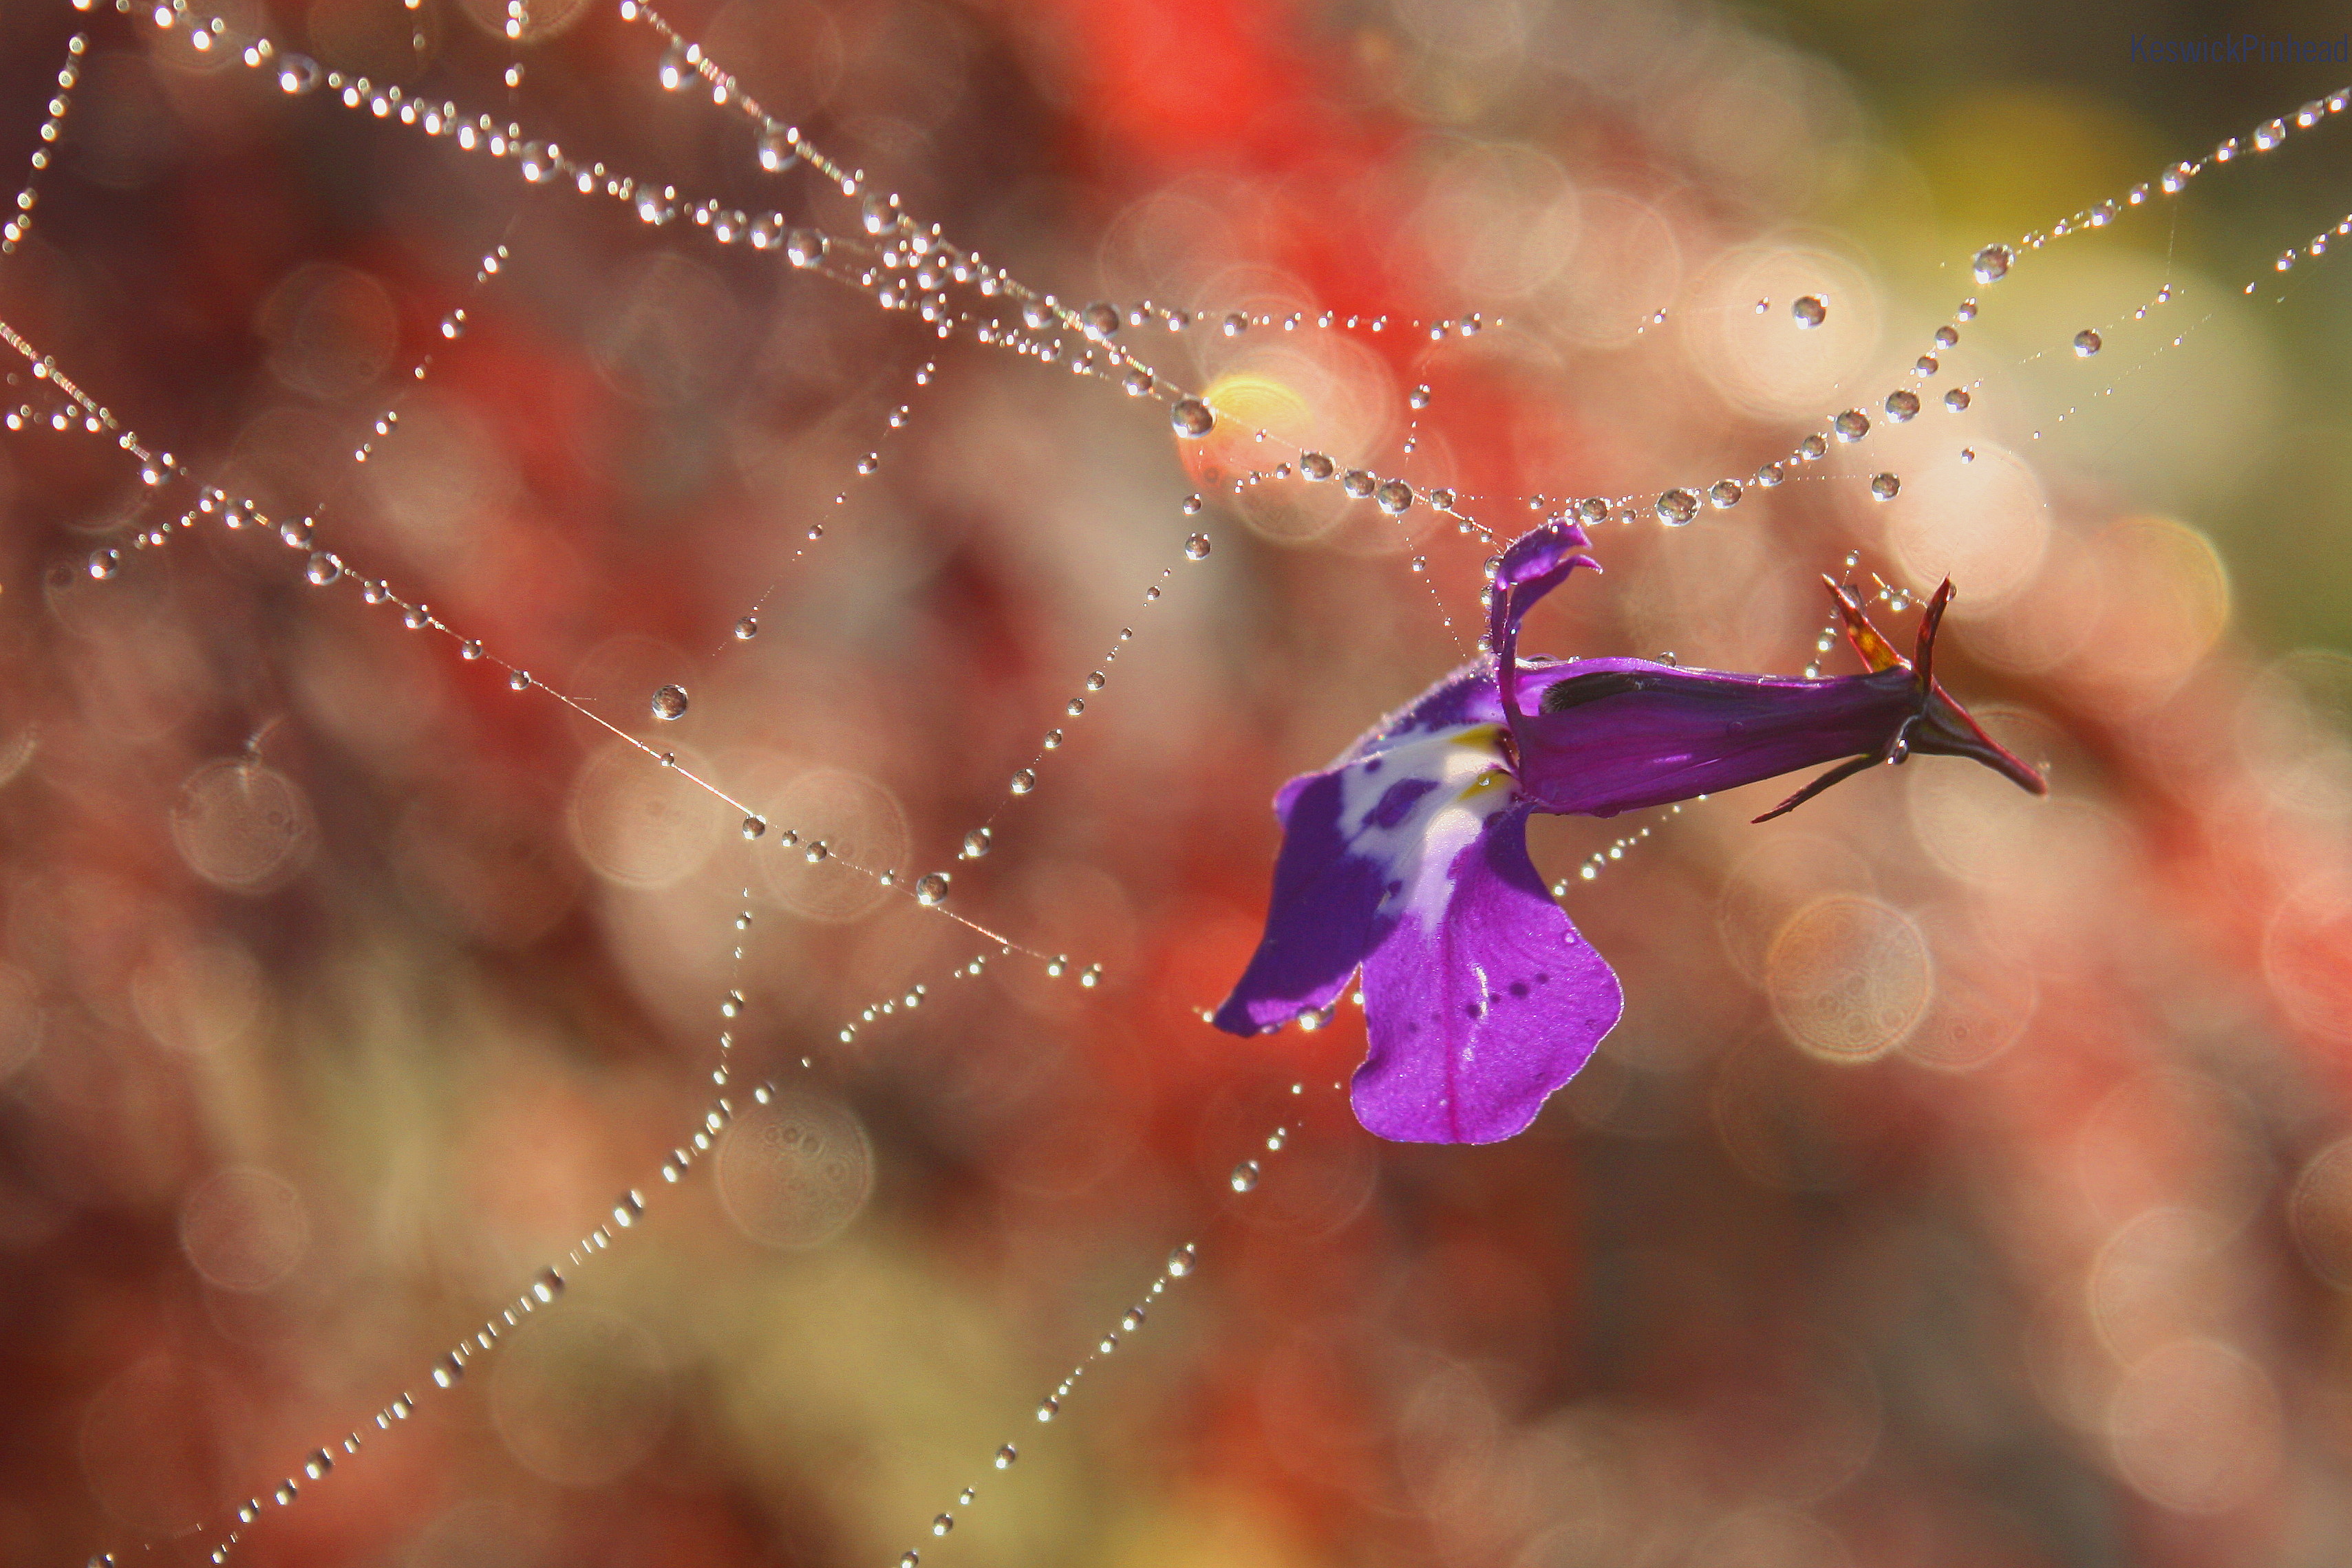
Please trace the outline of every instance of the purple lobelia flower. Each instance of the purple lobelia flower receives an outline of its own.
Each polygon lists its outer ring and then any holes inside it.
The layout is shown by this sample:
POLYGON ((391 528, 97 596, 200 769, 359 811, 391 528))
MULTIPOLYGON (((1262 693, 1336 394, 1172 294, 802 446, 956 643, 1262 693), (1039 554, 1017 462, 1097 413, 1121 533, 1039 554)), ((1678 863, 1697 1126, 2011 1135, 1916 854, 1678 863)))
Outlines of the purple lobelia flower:
POLYGON ((1628 658, 1520 661, 1515 645, 1525 613, 1580 566, 1597 569, 1580 528, 1553 522, 1519 538, 1499 559, 1489 600, 1491 655, 1454 673, 1373 727, 1324 770, 1290 779, 1274 801, 1285 831, 1264 939, 1214 1022, 1238 1035, 1264 1032, 1328 1008, 1360 969, 1370 1047, 1351 1087, 1357 1117, 1374 1134, 1402 1141, 1486 1143, 1515 1135, 1580 1068, 1622 1013, 1622 993, 1612 967, 1580 936, 1535 872, 1525 841, 1533 811, 1604 816, 1679 800, 1831 761, 1838 764, 1757 821, 1781 814, 1847 776, 1918 752, 1974 758, 2037 794, 2047 789, 2037 772, 1991 740, 1933 678, 1933 644, 1952 587, 1946 581, 1925 610, 1915 660, 1906 661, 1872 625, 1849 590, 1829 584, 1865 674, 1808 680, 1696 670, 1628 658))

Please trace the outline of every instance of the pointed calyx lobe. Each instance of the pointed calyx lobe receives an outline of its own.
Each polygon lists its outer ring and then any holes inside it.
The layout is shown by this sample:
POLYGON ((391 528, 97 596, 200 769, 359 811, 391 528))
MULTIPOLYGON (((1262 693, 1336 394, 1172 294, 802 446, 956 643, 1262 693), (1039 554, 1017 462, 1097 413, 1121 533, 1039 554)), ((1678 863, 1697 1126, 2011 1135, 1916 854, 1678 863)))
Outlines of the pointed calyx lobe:
POLYGON ((1622 1010, 1618 980, 1549 895, 1526 851, 1526 822, 1532 812, 1614 815, 1850 758, 1769 815, 1777 815, 1851 773, 1918 751, 1974 757, 2039 793, 2040 776, 1990 740, 1933 680, 1933 640, 1951 588, 1940 590, 1923 618, 1916 662, 1906 662, 1870 624, 1850 591, 1831 584, 1866 674, 1818 681, 1684 669, 1636 659, 1519 660, 1516 643, 1526 612, 1590 559, 1580 529, 1554 522, 1517 539, 1496 563, 1489 601, 1492 657, 1458 671, 1375 727, 1325 770, 1292 779, 1275 801, 1285 833, 1263 942, 1214 1022, 1234 1033, 1259 1033, 1331 1005, 1360 969, 1370 1050, 1352 1085, 1357 1116, 1375 1134, 1409 1141, 1490 1142, 1516 1134, 1580 1067, 1622 1010))

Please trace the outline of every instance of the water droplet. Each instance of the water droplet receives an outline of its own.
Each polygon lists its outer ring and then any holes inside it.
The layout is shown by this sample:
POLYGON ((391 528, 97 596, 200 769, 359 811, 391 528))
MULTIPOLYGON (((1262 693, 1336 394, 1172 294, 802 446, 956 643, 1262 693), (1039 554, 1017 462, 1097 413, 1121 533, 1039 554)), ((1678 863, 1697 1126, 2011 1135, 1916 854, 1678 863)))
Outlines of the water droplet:
POLYGON ((1299 461, 1299 472, 1304 478, 1311 482, 1323 482, 1332 478, 1336 471, 1336 463, 1328 455, 1318 452, 1303 453, 1299 461))
POLYGON ((1823 436, 1817 433, 1809 434, 1799 443, 1798 455, 1801 460, 1813 461, 1822 458, 1828 451, 1828 444, 1823 436))
POLYGON ((1743 487, 1737 480, 1727 478, 1717 481, 1708 487, 1707 498, 1711 506, 1718 509, 1727 509, 1737 505, 1743 497, 1743 487))
POLYGON ((920 1560, 919 1552, 909 1549, 898 1559, 898 1568, 918 1568, 920 1560))
POLYGON ((867 234, 877 236, 897 226, 899 221, 898 197, 894 194, 887 194, 878 191, 869 193, 862 199, 860 211, 861 224, 867 234))
POLYGON ((1890 500, 1900 493, 1901 484, 1899 477, 1893 473, 1880 473, 1874 476, 1870 482, 1871 492, 1875 498, 1882 501, 1890 500))
POLYGON ((1800 329, 1809 329, 1818 328, 1826 319, 1827 308, 1824 301, 1817 296, 1808 295, 1796 298, 1791 307, 1791 313, 1800 329))
POLYGON ((1958 455, 1960 461, 1966 464, 1971 464, 1975 461, 1976 455, 1973 448, 1963 447, 1958 455))
POLYGON ((2074 335, 2073 341, 2073 350, 2078 358, 2087 358, 2097 353, 2103 345, 2100 336, 2095 329, 2085 329, 2074 335))
POLYGON ((1686 489, 1676 488, 1659 494, 1654 504, 1654 509, 1660 521, 1669 527, 1682 527, 1694 520, 1699 507, 1699 497, 1686 489))
POLYGON ((954 1521, 951 1515, 943 1512, 934 1518, 931 1528, 934 1536, 944 1536, 953 1529, 954 1521))
POLYGON ((478 661, 484 654, 484 646, 478 639, 467 639, 461 644, 460 651, 461 658, 468 662, 478 661))
POLYGON ((1895 423, 1906 423, 1917 413, 1920 405, 1917 396, 1909 391, 1898 389, 1887 395, 1884 405, 1887 416, 1895 423))
POLYGON ((785 172, 799 161, 799 153, 793 140, 785 129, 771 122, 764 127, 757 140, 757 157, 761 170, 772 173, 785 172))
POLYGON ((1965 298, 1955 308, 1954 314, 1956 319, 1962 322, 1973 320, 1978 313, 1977 302, 1972 298, 1965 298))
POLYGON ((290 95, 307 94, 316 89, 321 78, 321 71, 315 61, 305 56, 289 53, 280 58, 277 78, 280 90, 290 95))
POLYGON ((1197 516, 1204 507, 1204 501, 1198 494, 1186 497, 1180 508, 1185 516, 1197 516))
POLYGON ((807 863, 815 864, 822 863, 830 858, 832 852, 828 845, 822 840, 809 841, 803 852, 803 857, 807 863))
POLYGON ((1993 244, 1979 251, 1973 259, 1972 269, 1977 281, 1982 284, 1991 284, 2005 277, 2014 258, 2012 248, 2004 244, 1993 244))
POLYGON ((1956 345, 1958 340, 1958 333, 1956 328, 1948 324, 1939 326, 1934 334, 1933 341, 1940 348, 1948 349, 1956 345))
POLYGON ((1036 776, 1033 769, 1022 768, 1013 773, 1010 781, 1011 792, 1016 795, 1024 795, 1035 789, 1036 776))
POLYGON ((650 708, 654 717, 666 721, 674 721, 682 717, 688 709, 688 695, 682 686, 673 684, 662 686, 651 696, 650 708))
POLYGON ((1038 1405, 1036 1412, 1036 1417, 1040 1423, 1050 1423, 1058 1413, 1060 1406, 1059 1396, 1048 1396, 1038 1405))
POLYGON ((289 1478, 279 1484, 273 1494, 275 1501, 281 1507, 290 1507, 295 1501, 299 1494, 297 1483, 289 1478))
POLYGON ((1116 1333, 1106 1333, 1098 1343, 1097 1353, 1106 1356, 1115 1353, 1119 1342, 1116 1333))
POLYGON ((1184 553, 1188 559, 1197 561, 1206 559, 1212 552, 1212 543, 1205 535, 1195 533, 1189 537, 1184 547, 1184 553))
POLYGON ((1376 504, 1382 511, 1393 516, 1401 515, 1411 507, 1414 499, 1414 494, 1409 484, 1400 479, 1391 478, 1380 484, 1373 492, 1376 504))
POLYGON ((1244 1160, 1234 1166, 1229 1177, 1229 1181, 1233 1190, 1238 1193, 1247 1193, 1253 1191, 1257 1184, 1261 1168, 1255 1160, 1244 1160))
POLYGON ((986 856, 992 846, 992 835, 989 828, 983 827, 971 831, 964 836, 961 846, 961 858, 974 860, 986 856))
POLYGON ((937 905, 944 900, 948 894, 950 879, 948 873, 935 872, 919 876, 915 884, 915 894, 919 903, 927 906, 937 905))
POLYGON ((1122 323, 1122 317, 1117 307, 1107 302, 1098 301, 1087 304, 1079 314, 1087 335, 1097 341, 1107 342, 1118 332, 1122 323))
POLYGON ((768 825, 764 818, 755 815, 746 815, 741 823, 742 836, 747 840, 755 840, 761 837, 766 832, 768 825))
POLYGON ((693 73, 693 59, 683 41, 674 40, 665 51, 658 63, 657 72, 660 84, 667 90, 678 91, 693 73))
POLYGON ((1171 425, 1181 437, 1196 440, 1207 436, 1214 427, 1215 418, 1213 412, 1206 402, 1197 397, 1188 395, 1178 399, 1171 407, 1171 425))
POLYGON ((1226 314, 1222 323, 1222 330, 1226 337, 1240 336, 1250 325, 1248 317, 1243 312, 1236 311, 1226 314))
POLYGON ((453 1352, 443 1355, 433 1368, 431 1376, 436 1385, 444 1389, 453 1388, 464 1376, 464 1366, 453 1352))
POLYGON ((1453 512, 1457 500, 1456 493, 1452 488, 1441 486, 1429 490, 1427 497, 1432 507, 1442 512, 1453 512))
POLYGON ((1172 1250, 1169 1256, 1165 1267, 1166 1273, 1172 1278, 1183 1278, 1192 1272, 1197 1262, 1197 1249, 1192 1243, 1187 1243, 1172 1250))
POLYGON ((2196 172, 2195 167, 2187 162, 2179 162, 2168 168, 2160 178, 2159 183, 2166 193, 2177 193, 2182 190, 2196 172))
POLYGON ((867 452, 860 456, 855 465, 856 470, 860 476, 870 476, 878 471, 880 461, 878 453, 867 452))
POLYGON ((304 1464, 304 1473, 307 1478, 313 1480, 320 1479, 332 1469, 334 1461, 330 1453, 324 1448, 315 1449, 304 1464))
POLYGON ((1013 1445, 1007 1444, 1000 1448, 995 1456, 995 1468, 1000 1470, 1008 1469, 1018 1459, 1017 1448, 1013 1445))
POLYGON ((1410 407, 1416 411, 1427 408, 1431 401, 1431 389, 1425 384, 1418 384, 1410 391, 1407 400, 1410 407))
POLYGON ((1832 423, 1832 430, 1840 441, 1849 444, 1859 442, 1866 436, 1870 427, 1867 416, 1858 410, 1849 409, 1837 415, 1832 423))
POLYGON ((1373 475, 1364 470, 1355 469, 1347 471, 1342 476, 1341 482, 1343 489, 1350 496, 1360 498, 1370 497, 1375 488, 1377 482, 1373 475))
POLYGON ((1148 396, 1154 388, 1154 377, 1150 371, 1139 366, 1131 367, 1125 372, 1122 382, 1124 389, 1129 396, 1138 398, 1148 396))
POLYGON ((1098 692, 1107 685, 1107 677, 1103 672, 1097 670, 1089 673, 1084 684, 1087 690, 1098 692))
POLYGON ((342 575, 343 568, 339 559, 330 552, 319 551, 310 556, 305 568, 305 577, 313 585, 325 586, 335 581, 342 575))
POLYGON ((1970 393, 1965 389, 1956 387, 1948 390, 1943 397, 1944 406, 1949 411, 1955 413, 1965 411, 1971 402, 1970 393))
POLYGON ((89 576, 100 580, 109 580, 115 575, 120 566, 120 552, 112 548, 95 550, 89 558, 87 569, 89 576))
POLYGON ((788 261, 795 267, 807 268, 819 265, 825 257, 829 242, 822 234, 804 228, 793 228, 786 236, 785 247, 788 261))
POLYGON ((1139 1303, 1130 1307, 1121 1319, 1120 1325, 1123 1332, 1131 1333, 1140 1327, 1148 1316, 1147 1309, 1139 1303))
POLYGON ((757 636, 759 630, 759 623, 755 616, 746 615, 737 622, 733 629, 733 636, 740 641, 749 641, 757 636))
POLYGON ((1938 360, 1933 354, 1922 354, 1915 362, 1914 374, 1924 379, 1936 375, 1940 368, 1938 360))
POLYGON ((403 615, 403 623, 408 630, 420 631, 432 624, 432 617, 428 605, 417 604, 404 609, 403 615))

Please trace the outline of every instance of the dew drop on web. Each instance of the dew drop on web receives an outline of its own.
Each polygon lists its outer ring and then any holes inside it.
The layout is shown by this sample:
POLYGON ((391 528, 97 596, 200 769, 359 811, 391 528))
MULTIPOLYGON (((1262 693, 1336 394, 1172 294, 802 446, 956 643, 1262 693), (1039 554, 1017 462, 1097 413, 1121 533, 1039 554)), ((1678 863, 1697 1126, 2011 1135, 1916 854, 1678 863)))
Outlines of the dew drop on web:
POLYGON ((1206 437, 1215 426, 1215 416, 1209 405, 1199 397, 1187 395, 1177 400, 1171 407, 1171 423, 1177 434, 1186 439, 1196 440, 1206 437))

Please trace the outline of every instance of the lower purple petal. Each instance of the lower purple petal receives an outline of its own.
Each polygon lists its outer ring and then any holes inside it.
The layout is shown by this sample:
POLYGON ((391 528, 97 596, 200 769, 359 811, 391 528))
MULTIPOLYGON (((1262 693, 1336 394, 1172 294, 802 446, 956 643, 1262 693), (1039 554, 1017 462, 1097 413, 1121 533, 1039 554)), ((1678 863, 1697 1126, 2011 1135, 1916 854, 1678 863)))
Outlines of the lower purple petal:
POLYGON ((1611 967, 1582 938, 1546 890, 1527 852, 1525 831, 1528 808, 1523 804, 1487 818, 1447 868, 1451 889, 1432 919, 1411 908, 1363 965, 1370 1052, 1354 1077, 1351 1101, 1365 1128, 1392 1141, 1486 1144, 1509 1137, 1528 1126, 1547 1097, 1575 1075, 1622 1012, 1622 992, 1611 967))
POLYGON ((1381 909, 1393 876, 1387 861, 1354 852, 1358 825, 1347 820, 1347 768, 1299 777, 1285 786, 1276 803, 1285 827, 1265 929, 1259 946, 1233 992, 1213 1017, 1216 1027, 1236 1034, 1254 1034, 1286 1024, 1303 1012, 1329 1006, 1396 919, 1381 909))

